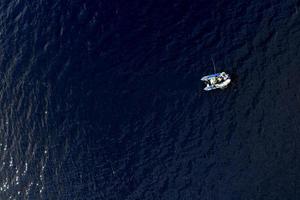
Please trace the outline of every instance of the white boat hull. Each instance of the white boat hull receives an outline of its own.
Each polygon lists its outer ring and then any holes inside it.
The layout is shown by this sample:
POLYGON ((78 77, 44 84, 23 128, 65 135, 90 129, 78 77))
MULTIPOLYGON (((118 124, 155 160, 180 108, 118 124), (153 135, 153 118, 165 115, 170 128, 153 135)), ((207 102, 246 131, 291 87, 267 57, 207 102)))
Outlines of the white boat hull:
POLYGON ((202 77, 201 80, 202 81, 203 81, 207 84, 205 88, 203 89, 206 91, 208 91, 216 89, 224 89, 230 84, 231 80, 229 75, 224 72, 220 73, 218 73, 202 77), (217 80, 218 79, 220 80, 217 80))
POLYGON ((214 86, 210 85, 207 86, 203 89, 206 91, 208 91, 216 89, 224 89, 230 84, 231 80, 232 79, 228 79, 223 82, 219 84, 215 84, 214 86))

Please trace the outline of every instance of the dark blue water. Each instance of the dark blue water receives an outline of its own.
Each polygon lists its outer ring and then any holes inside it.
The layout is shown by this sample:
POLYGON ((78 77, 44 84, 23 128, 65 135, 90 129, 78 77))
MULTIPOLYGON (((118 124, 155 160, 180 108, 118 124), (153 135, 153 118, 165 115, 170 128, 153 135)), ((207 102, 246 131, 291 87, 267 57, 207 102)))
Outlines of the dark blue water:
POLYGON ((166 1, 92 1, 74 0, 32 1, 0 0, 0 71, 0 199, 48 199, 159 200, 295 200, 299 199, 299 185, 300 83, 300 2, 296 0, 236 1, 220 0, 200 1, 184 0, 166 1), (212 72, 211 56, 215 60, 218 71, 225 71, 233 75, 233 84, 225 90, 205 93, 200 78, 212 72))

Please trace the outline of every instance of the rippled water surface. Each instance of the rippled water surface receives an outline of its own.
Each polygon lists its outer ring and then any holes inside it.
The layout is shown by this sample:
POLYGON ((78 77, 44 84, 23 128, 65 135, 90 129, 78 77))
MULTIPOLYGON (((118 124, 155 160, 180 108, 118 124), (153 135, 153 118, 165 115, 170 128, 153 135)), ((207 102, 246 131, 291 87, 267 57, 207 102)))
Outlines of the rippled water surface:
POLYGON ((160 1, 120 1, 72 0, 34 1, 0 0, 0 199, 72 199, 137 200, 145 199, 212 200, 299 200, 299 167, 300 87, 300 2, 296 0, 236 1, 223 0, 197 1, 190 0, 160 1), (224 70, 233 76, 233 84, 225 90, 205 93, 199 79, 213 71, 210 57, 214 58, 218 71, 224 70))

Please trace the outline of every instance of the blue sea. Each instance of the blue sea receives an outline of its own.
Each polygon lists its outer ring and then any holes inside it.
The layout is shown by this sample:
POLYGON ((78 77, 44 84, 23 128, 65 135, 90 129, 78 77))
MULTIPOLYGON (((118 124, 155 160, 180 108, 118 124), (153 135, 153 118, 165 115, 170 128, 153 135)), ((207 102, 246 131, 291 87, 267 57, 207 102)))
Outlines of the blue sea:
POLYGON ((300 121, 300 0, 158 0, 141 1, 137 0, 38 0, 34 1, 10 0, 0 0, 0 200, 7 200, 177 200, 300 200, 299 151, 300 121), (225 71, 233 77, 232 84, 227 89, 208 92, 203 91, 204 85, 200 80, 202 76, 213 73, 212 57, 215 62, 217 71, 225 71))

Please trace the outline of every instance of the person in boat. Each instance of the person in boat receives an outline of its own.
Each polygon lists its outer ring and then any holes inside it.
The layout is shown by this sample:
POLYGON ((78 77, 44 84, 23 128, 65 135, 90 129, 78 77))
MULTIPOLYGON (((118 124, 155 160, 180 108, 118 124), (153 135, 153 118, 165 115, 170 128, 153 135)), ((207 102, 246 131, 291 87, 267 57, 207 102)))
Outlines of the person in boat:
POLYGON ((223 80, 223 78, 219 77, 214 77, 210 79, 209 83, 210 85, 214 85, 222 82, 223 80))
POLYGON ((226 80, 227 78, 226 74, 223 72, 219 75, 221 76, 216 77, 212 77, 208 82, 207 80, 207 85, 209 86, 219 84, 226 80))

